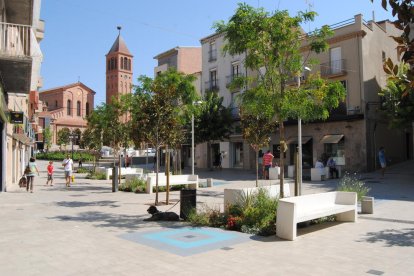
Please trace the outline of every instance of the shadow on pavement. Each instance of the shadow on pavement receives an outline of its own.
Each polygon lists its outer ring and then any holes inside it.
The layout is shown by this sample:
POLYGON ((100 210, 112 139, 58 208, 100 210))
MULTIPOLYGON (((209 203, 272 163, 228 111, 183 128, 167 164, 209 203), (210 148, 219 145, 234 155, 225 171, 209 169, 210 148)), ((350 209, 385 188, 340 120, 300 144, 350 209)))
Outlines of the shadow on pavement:
POLYGON ((413 240, 414 232, 414 228, 409 228, 407 229, 398 229, 400 230, 393 229, 389 229, 383 230, 376 232, 368 232, 363 240, 360 240, 360 242, 376 243, 379 242, 385 243, 386 246, 390 247, 394 246, 407 247, 414 247, 414 238, 413 240))
POLYGON ((104 206, 113 208, 120 207, 120 205, 114 204, 118 201, 111 201, 105 200, 107 201, 96 201, 92 202, 72 201, 66 201, 56 202, 55 204, 62 207, 81 207, 100 206, 104 206))

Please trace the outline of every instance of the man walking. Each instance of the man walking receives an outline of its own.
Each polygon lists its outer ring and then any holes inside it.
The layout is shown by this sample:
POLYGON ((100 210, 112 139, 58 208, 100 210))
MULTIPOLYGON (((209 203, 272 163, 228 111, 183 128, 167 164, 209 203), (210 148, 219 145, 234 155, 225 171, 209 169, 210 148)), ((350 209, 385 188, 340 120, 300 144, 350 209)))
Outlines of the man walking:
POLYGON ((66 159, 63 160, 62 166, 64 166, 65 177, 66 181, 66 187, 70 187, 70 182, 73 170, 73 160, 71 159, 69 153, 66 158, 66 159))

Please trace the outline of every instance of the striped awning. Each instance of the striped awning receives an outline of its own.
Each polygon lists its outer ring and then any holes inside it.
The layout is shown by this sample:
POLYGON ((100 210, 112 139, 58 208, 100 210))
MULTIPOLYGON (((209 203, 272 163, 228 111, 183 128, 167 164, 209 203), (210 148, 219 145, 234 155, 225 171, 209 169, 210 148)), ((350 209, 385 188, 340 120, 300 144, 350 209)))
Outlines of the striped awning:
POLYGON ((344 136, 345 135, 340 134, 338 135, 326 135, 322 138, 320 142, 326 144, 335 144, 339 142, 344 136))

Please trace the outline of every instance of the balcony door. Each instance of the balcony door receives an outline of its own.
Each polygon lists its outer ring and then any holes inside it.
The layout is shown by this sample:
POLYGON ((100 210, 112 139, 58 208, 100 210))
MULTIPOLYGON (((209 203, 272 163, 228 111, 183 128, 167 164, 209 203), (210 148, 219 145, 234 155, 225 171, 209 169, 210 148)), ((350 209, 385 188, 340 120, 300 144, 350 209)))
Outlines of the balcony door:
POLYGON ((341 47, 337 47, 335 48, 331 48, 330 51, 330 67, 332 74, 338 74, 342 72, 342 64, 341 51, 341 47))

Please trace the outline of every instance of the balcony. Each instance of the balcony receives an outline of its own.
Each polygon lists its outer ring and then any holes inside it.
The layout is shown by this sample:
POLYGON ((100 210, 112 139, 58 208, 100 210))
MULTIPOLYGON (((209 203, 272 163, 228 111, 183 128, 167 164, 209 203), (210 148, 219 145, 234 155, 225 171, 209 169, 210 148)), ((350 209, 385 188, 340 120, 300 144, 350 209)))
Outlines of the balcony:
POLYGON ((219 80, 217 79, 213 80, 207 81, 205 83, 205 92, 218 92, 219 90, 219 85, 218 87, 219 80))
POLYGON ((208 61, 211 62, 216 61, 217 59, 217 49, 212 49, 214 50, 210 50, 208 53, 208 61))
POLYGON ((232 75, 226 76, 226 86, 231 92, 240 91, 244 84, 243 76, 242 74, 238 74, 236 75, 232 75))
POLYGON ((321 63, 320 66, 321 76, 324 77, 331 78, 344 75, 347 73, 344 59, 339 59, 341 60, 334 60, 330 62, 325 63, 321 63))
POLYGON ((37 42, 34 40, 35 45, 32 45, 32 40, 35 39, 34 34, 30 26, 0 22, 0 71, 2 74, 4 82, 8 92, 21 93, 29 94, 30 89, 32 65, 32 51, 34 51, 37 42))

